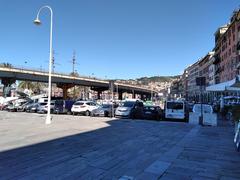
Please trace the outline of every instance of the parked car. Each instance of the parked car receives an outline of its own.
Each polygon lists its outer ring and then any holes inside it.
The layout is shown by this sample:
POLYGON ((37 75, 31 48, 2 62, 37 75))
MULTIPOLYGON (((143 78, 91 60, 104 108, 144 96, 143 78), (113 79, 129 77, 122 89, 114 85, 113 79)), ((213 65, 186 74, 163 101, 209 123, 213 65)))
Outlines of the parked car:
MULTIPOLYGON (((39 104, 37 108, 37 113, 47 113, 48 109, 48 107, 47 102, 43 102, 39 103, 39 104)), ((55 101, 51 101, 50 106, 50 111, 52 114, 54 107, 55 101)))
POLYGON ((16 112, 19 110, 17 109, 22 109, 22 105, 26 103, 28 101, 25 99, 18 99, 16 100, 15 100, 9 103, 8 107, 7 105, 7 110, 11 112, 16 112))
POLYGON ((28 100, 28 101, 17 107, 17 111, 20 112, 25 112, 28 105, 33 104, 34 101, 32 100, 28 100))
POLYGON ((13 102, 9 102, 7 106, 6 105, 6 110, 10 112, 16 112, 17 110, 13 102))
POLYGON ((116 108, 117 108, 117 105, 115 104, 104 104, 100 106, 96 109, 95 109, 91 112, 91 116, 102 116, 107 117, 111 116, 110 117, 114 116, 116 108))
POLYGON ((139 119, 143 118, 143 108, 144 106, 142 101, 141 100, 133 99, 131 100, 126 100, 121 102, 116 110, 115 115, 115 117, 126 118, 139 119))
POLYGON ((87 116, 90 116, 92 111, 95 109, 97 109, 99 107, 95 102, 91 101, 78 101, 74 103, 71 109, 72 114, 74 115, 79 114, 83 114, 87 116))
POLYGON ((65 114, 63 113, 71 114, 71 109, 73 105, 75 102, 74 100, 56 100, 54 105, 53 112, 57 114, 65 114))
POLYGON ((143 113, 143 117, 144 119, 153 120, 160 120, 162 116, 162 111, 160 107, 158 106, 144 106, 143 113))
MULTIPOLYGON (((206 104, 202 104, 202 107, 203 113, 213 113, 213 109, 211 105, 206 104)), ((193 112, 196 113, 201 113, 201 104, 195 104, 193 107, 193 112)))
POLYGON ((37 112, 37 108, 39 107, 39 103, 32 103, 28 105, 27 105, 25 109, 27 109, 24 111, 29 112, 37 112))
POLYGON ((206 125, 217 126, 217 115, 218 114, 214 113, 212 106, 208 104, 202 104, 202 111, 203 115, 201 120, 200 116, 201 118, 201 104, 195 104, 193 108, 193 112, 190 113, 189 118, 189 123, 194 124, 201 124, 206 125))
POLYGON ((186 117, 186 113, 185 102, 183 101, 178 101, 180 100, 174 101, 170 100, 172 101, 166 101, 165 106, 165 119, 175 119, 184 120, 186 117))

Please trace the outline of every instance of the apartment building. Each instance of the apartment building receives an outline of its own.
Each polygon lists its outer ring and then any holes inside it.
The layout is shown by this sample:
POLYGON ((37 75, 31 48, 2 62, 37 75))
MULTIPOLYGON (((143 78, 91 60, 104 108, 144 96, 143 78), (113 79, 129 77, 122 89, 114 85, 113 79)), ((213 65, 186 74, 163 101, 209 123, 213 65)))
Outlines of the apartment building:
POLYGON ((237 48, 240 40, 240 11, 234 11, 233 16, 232 14, 231 20, 229 24, 225 26, 225 30, 224 32, 218 40, 218 52, 217 50, 220 59, 219 66, 217 70, 219 71, 219 77, 220 83, 228 81, 234 79, 237 74, 237 66, 239 62, 239 56, 237 48))
POLYGON ((187 91, 188 97, 193 97, 199 94, 200 94, 200 87, 196 85, 196 78, 199 77, 199 61, 196 62, 192 65, 188 67, 188 78, 187 91))
POLYGON ((208 73, 208 83, 209 87, 210 85, 214 85, 215 83, 215 63, 214 65, 215 57, 215 52, 212 52, 212 54, 209 58, 209 62, 208 73))
POLYGON ((199 77, 205 77, 206 81, 206 86, 210 85, 209 84, 210 79, 209 78, 209 66, 211 65, 210 62, 210 58, 213 56, 214 52, 210 52, 200 60, 198 66, 199 64, 199 77))

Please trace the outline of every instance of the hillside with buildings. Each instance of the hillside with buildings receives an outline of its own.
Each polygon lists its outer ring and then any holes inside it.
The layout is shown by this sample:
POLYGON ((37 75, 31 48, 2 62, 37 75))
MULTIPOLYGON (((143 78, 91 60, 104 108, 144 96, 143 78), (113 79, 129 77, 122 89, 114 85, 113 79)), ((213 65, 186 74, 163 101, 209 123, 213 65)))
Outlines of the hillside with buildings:
MULTIPOLYGON (((143 77, 135 79, 121 80, 116 80, 116 82, 126 83, 134 85, 136 85, 144 87, 157 91, 159 96, 169 97, 172 91, 174 93, 179 93, 179 85, 181 85, 177 82, 180 82, 181 76, 177 75, 178 76, 161 76, 143 77)), ((177 95, 172 95, 175 96, 177 95)), ((177 96, 179 96, 178 94, 177 96)))

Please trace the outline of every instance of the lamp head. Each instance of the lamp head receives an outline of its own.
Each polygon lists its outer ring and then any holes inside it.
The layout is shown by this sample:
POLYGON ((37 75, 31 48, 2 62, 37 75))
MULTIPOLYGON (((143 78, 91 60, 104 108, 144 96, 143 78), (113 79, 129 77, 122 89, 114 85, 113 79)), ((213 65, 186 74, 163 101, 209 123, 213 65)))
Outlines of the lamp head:
POLYGON ((37 18, 34 20, 34 24, 39 25, 41 25, 41 21, 37 18))

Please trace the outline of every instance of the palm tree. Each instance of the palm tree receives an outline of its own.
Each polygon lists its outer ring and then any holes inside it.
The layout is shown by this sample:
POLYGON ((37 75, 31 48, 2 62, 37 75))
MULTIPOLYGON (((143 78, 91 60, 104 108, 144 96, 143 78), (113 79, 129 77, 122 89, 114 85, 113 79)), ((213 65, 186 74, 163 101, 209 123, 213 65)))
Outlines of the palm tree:
POLYGON ((25 81, 21 81, 18 86, 19 88, 24 89, 32 90, 34 93, 39 94, 40 94, 41 90, 45 87, 45 84, 40 82, 35 82, 25 81))
POLYGON ((19 88, 24 89, 31 89, 31 91, 34 87, 34 83, 29 81, 21 81, 18 86, 19 88))

